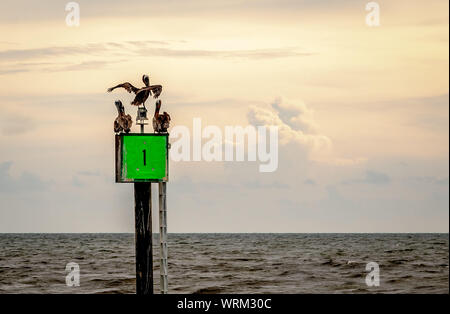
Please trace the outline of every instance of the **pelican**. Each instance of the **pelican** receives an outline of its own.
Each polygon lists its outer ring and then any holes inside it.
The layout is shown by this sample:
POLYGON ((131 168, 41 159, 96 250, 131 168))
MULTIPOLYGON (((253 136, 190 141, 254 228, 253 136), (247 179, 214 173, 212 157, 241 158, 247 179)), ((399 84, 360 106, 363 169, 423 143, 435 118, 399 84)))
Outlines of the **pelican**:
POLYGON ((167 129, 169 128, 170 120, 171 120, 170 116, 167 112, 163 112, 163 114, 159 113, 161 106, 161 100, 157 100, 155 106, 155 111, 153 119, 153 127, 155 132, 158 133, 167 133, 167 129))
POLYGON ((129 114, 125 114, 124 107, 121 101, 117 100, 116 102, 115 100, 115 105, 118 111, 118 117, 115 119, 114 124, 114 131, 115 133, 119 133, 122 131, 129 133, 132 125, 132 119, 130 115, 129 114))
POLYGON ((143 75, 142 80, 144 82, 145 86, 141 88, 137 88, 128 82, 122 83, 108 89, 107 92, 111 92, 115 89, 120 87, 126 89, 129 93, 133 92, 136 95, 134 99, 131 103, 131 105, 138 106, 142 104, 145 108, 145 102, 152 93, 155 99, 159 97, 162 91, 162 85, 149 85, 149 75, 143 75))

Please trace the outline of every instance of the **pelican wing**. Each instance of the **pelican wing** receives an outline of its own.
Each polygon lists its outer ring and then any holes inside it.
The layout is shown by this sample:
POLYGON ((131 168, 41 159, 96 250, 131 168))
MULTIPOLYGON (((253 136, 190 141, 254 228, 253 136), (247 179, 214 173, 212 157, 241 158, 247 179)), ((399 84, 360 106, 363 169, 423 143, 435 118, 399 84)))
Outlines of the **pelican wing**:
POLYGON ((110 88, 106 91, 111 92, 115 89, 118 88, 123 88, 127 90, 130 94, 132 92, 136 94, 139 90, 139 89, 134 86, 130 83, 128 82, 124 82, 126 83, 119 84, 115 86, 110 88))
POLYGON ((145 91, 149 91, 154 94, 153 95, 154 98, 158 98, 160 95, 162 91, 162 86, 160 85, 153 85, 139 89, 139 93, 145 91))

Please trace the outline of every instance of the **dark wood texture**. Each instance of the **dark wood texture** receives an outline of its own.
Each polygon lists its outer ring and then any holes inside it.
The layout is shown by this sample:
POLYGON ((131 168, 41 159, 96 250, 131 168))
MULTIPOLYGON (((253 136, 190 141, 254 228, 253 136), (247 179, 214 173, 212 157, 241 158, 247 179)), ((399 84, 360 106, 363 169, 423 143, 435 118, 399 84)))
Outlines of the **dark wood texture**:
POLYGON ((153 271, 152 248, 152 215, 151 192, 151 183, 145 182, 134 183, 135 209, 135 238, 136 260, 136 295, 146 295, 153 294, 153 271))
POLYGON ((122 172, 122 136, 116 134, 115 137, 115 182, 117 183, 121 182, 122 172))

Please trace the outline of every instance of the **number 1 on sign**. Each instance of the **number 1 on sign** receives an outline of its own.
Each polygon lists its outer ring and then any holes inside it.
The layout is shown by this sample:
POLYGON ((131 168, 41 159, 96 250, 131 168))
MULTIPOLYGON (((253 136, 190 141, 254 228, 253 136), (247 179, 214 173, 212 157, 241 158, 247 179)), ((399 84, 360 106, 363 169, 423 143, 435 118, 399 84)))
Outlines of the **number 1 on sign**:
POLYGON ((145 167, 146 165, 146 151, 144 148, 143 153, 143 163, 145 167))

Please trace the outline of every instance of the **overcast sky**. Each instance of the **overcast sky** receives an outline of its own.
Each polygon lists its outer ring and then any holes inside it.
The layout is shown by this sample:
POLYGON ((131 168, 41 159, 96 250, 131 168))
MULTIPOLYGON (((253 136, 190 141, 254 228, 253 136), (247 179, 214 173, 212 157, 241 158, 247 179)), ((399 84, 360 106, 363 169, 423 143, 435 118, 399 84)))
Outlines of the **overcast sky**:
MULTIPOLYGON (((311 0, 143 1, 79 1, 81 12, 79 28, 66 26, 65 0, 0 2, 0 232, 134 232, 133 185, 114 183, 114 137, 112 123, 116 115, 114 100, 121 99, 134 119, 135 109, 128 105, 133 97, 124 91, 105 92, 107 88, 126 80, 140 87, 142 74, 150 74, 151 84, 163 84, 161 99, 165 110, 172 114, 172 125, 184 125, 191 128, 193 117, 201 117, 203 125, 262 125, 276 122, 280 129, 279 166, 275 173, 258 173, 258 162, 171 162, 168 189, 168 214, 169 232, 448 232, 449 226, 449 49, 448 0, 379 1, 381 26, 369 27, 365 24, 367 0, 311 0)), ((155 205, 154 231, 157 226, 157 209, 155 205)))

